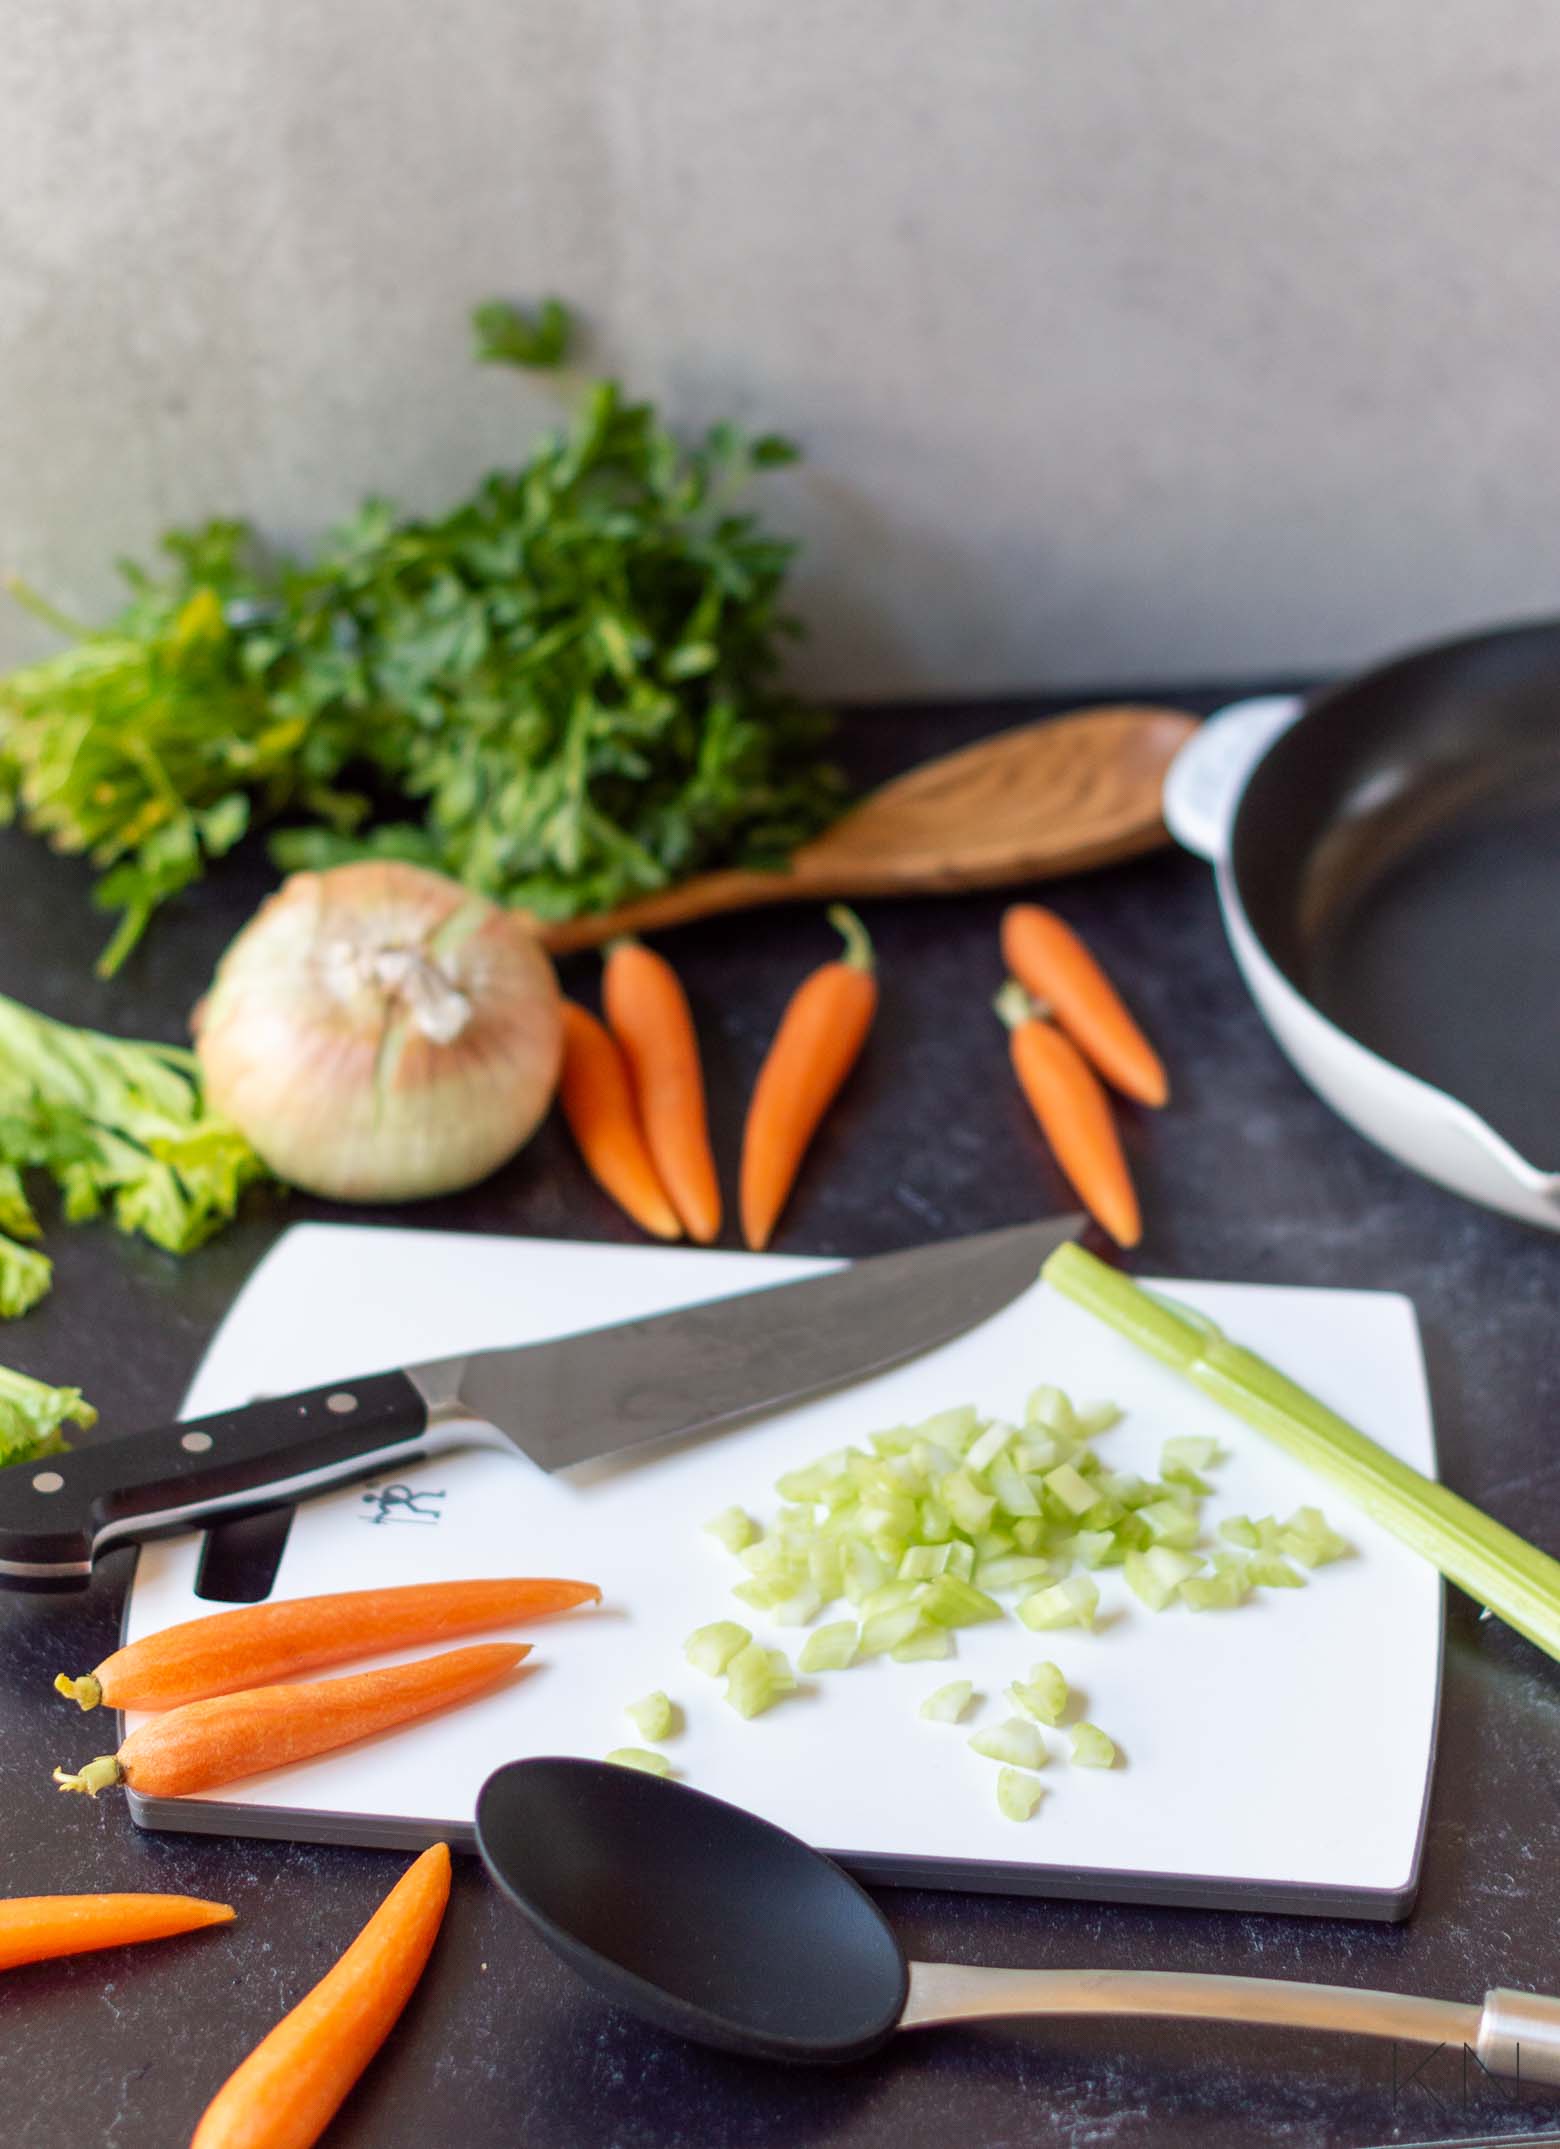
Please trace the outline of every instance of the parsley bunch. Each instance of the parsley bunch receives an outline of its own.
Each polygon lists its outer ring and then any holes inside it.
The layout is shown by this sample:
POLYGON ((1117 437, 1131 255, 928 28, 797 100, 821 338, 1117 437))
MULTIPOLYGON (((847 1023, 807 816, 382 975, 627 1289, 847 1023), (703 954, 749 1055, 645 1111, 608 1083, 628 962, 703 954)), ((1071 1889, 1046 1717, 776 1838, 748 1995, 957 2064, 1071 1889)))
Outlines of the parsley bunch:
MULTIPOLYGON (((123 916, 103 966, 115 968, 157 907, 239 837, 253 813, 302 819, 272 840, 277 861, 290 868, 388 854, 436 867, 491 897, 554 919, 604 908, 717 864, 779 865, 839 809, 841 782, 823 758, 830 722, 780 684, 780 647, 796 627, 781 603, 794 548, 735 504, 751 476, 795 459, 790 442, 718 425, 685 451, 648 407, 602 381, 586 389, 571 429, 543 439, 519 470, 494 474, 444 516, 411 520, 372 500, 308 562, 266 562, 243 525, 223 521, 165 540, 172 572, 132 571, 133 603, 111 629, 0 683, 0 796, 37 831, 109 869, 96 896, 123 916), (370 798, 352 779, 413 809, 371 826, 370 798)), ((551 301, 536 323, 494 301, 477 310, 478 356, 493 363, 556 364, 567 341, 567 315, 551 301)))

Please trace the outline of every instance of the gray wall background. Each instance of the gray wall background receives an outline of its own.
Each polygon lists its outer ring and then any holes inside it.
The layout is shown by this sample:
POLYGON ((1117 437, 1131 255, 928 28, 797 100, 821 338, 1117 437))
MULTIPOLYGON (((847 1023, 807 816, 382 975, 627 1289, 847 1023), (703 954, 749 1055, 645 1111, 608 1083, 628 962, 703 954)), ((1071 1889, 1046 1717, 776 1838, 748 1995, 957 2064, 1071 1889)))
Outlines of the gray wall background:
MULTIPOLYGON (((518 450, 557 407, 551 389, 466 362, 465 308, 478 295, 566 293, 593 325, 591 356, 690 423, 725 414, 796 433, 810 460, 771 484, 774 515, 808 540, 797 594, 814 630, 801 670, 821 690, 857 695, 1332 668, 1420 635, 1560 602, 1560 10, 1543 0, 405 0, 0 0, 0 555, 71 608, 100 609, 114 592, 108 562, 171 521, 237 508, 283 538, 304 539, 369 489, 433 507, 518 450)), ((0 615, 0 659, 15 660, 48 640, 9 611, 0 615)))

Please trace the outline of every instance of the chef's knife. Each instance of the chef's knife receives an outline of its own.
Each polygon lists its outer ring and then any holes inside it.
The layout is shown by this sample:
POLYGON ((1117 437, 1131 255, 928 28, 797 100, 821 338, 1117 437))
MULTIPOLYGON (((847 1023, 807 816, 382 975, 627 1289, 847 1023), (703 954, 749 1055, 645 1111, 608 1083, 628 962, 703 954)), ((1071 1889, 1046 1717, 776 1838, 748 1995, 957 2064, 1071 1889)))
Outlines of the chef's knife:
POLYGON ((0 1471, 0 1585, 27 1588, 80 1584, 103 1550, 384 1471, 442 1449, 476 1445, 512 1446, 549 1471, 682 1434, 707 1432, 810 1397, 905 1360, 993 1315, 1035 1281, 1043 1258, 1081 1227, 1082 1218, 1067 1217, 869 1259, 845 1269, 549 1341, 355 1377, 0 1471))

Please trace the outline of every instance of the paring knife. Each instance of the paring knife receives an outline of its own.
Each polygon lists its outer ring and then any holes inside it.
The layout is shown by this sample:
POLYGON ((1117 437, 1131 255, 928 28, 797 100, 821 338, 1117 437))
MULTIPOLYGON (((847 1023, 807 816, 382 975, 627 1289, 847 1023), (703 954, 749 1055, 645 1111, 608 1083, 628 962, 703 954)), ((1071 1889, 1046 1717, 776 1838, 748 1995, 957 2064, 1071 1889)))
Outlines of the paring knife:
POLYGON ((113 1546, 195 1526, 208 1518, 310 1494, 445 1449, 474 1445, 511 1446, 550 1471, 680 1435, 713 1431, 880 1371, 958 1335, 1003 1308, 1035 1281, 1043 1258, 1081 1229, 1082 1217, 1071 1216, 868 1259, 838 1272, 776 1285, 542 1343, 494 1350, 336 1382, 0 1471, 0 1585, 49 1589, 85 1582, 97 1554, 113 1546))

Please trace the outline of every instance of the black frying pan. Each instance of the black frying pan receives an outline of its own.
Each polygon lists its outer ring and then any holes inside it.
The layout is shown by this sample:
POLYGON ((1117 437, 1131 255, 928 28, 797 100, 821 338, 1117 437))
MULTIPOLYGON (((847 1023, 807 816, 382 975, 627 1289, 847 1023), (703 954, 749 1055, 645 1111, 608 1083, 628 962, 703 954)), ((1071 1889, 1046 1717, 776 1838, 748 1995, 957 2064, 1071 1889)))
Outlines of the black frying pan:
POLYGON ((1193 741, 1170 776, 1166 810, 1176 833, 1217 860, 1227 924, 1250 985, 1290 1055, 1333 1103, 1405 1160, 1479 1198, 1559 1227, 1560 1130, 1560 622, 1490 632, 1415 653, 1320 693, 1288 722, 1273 705, 1242 705, 1193 741))

